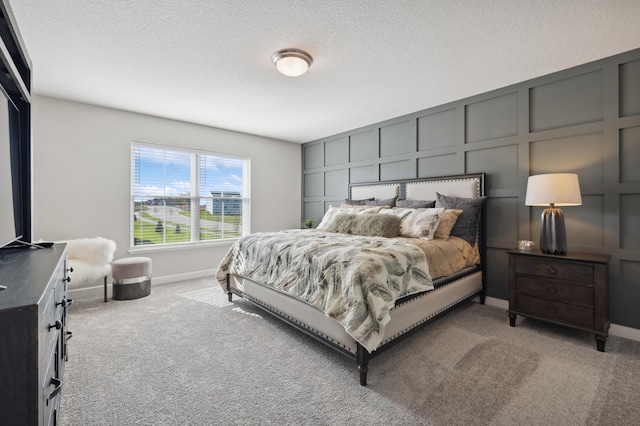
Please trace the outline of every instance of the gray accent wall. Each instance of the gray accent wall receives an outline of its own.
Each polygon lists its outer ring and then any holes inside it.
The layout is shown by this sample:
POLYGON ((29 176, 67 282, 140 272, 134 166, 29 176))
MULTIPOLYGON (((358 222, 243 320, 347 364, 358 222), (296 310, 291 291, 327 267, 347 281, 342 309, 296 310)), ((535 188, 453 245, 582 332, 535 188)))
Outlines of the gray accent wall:
POLYGON ((348 195, 348 184, 352 183, 482 172, 487 172, 487 228, 488 296, 507 300, 507 250, 517 247, 517 240, 530 239, 538 243, 541 209, 524 206, 527 176, 544 173, 569 172, 578 174, 583 200, 582 206, 563 208, 566 220, 569 250, 610 254, 610 315, 612 323, 640 329, 640 137, 640 49, 639 49, 542 77, 304 144, 302 150, 303 179, 302 216, 319 222, 329 205, 339 205, 348 195))

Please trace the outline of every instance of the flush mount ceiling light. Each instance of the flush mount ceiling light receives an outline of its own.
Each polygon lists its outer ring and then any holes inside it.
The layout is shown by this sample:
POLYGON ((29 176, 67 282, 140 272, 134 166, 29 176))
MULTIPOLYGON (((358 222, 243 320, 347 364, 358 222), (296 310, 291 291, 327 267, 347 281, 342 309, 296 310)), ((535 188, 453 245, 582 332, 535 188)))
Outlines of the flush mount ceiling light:
POLYGON ((280 50, 273 54, 272 60, 279 72, 286 76, 295 77, 299 76, 305 73, 313 62, 312 56, 303 50, 292 48, 280 50))

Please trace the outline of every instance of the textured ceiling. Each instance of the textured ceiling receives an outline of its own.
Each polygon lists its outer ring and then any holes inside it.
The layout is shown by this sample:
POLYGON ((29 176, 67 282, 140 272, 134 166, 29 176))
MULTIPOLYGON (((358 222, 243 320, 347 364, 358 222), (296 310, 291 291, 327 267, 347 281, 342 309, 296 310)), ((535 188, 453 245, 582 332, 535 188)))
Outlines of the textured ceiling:
POLYGON ((494 89, 640 47, 640 1, 636 0, 325 0, 257 0, 253 1, 179 0, 9 0, 33 63, 33 88, 35 93, 302 143, 494 89), (286 46, 305 49, 315 58, 308 73, 295 79, 278 74, 270 60, 272 53, 286 46))

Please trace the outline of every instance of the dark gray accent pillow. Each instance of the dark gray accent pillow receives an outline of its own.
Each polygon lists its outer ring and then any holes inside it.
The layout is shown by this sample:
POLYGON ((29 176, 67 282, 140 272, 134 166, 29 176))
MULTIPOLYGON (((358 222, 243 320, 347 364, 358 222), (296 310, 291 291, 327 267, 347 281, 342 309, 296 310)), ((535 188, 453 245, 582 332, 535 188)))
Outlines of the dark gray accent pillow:
POLYGON ((396 207, 403 208, 435 208, 435 200, 396 200, 396 207))
POLYGON ((379 200, 373 200, 365 201, 364 204, 367 205, 374 206, 395 207, 396 205, 397 196, 394 197, 389 199, 379 200))
POLYGON ((368 199, 356 200, 345 199, 343 204, 356 205, 365 205, 365 202, 372 201, 375 199, 373 198, 366 198, 368 199))
POLYGON ((392 238, 399 236, 400 221, 400 217, 396 215, 388 215, 366 214, 361 215, 347 214, 339 214, 327 229, 328 231, 355 235, 392 238))
POLYGON ((486 197, 474 198, 463 198, 451 197, 436 193, 437 197, 436 202, 436 207, 443 207, 447 209, 459 209, 463 211, 458 218, 450 234, 464 239, 472 246, 476 245, 477 228, 481 213, 486 197))

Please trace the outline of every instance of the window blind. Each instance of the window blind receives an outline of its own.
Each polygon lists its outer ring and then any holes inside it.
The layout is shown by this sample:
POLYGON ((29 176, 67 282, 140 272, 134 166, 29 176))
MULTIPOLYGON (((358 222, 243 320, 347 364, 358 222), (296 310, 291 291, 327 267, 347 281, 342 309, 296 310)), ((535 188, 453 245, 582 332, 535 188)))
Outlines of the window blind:
POLYGON ((248 158, 169 147, 133 143, 131 150, 131 215, 131 238, 133 246, 147 245, 190 244, 237 238, 249 232, 249 222, 250 204, 248 175, 250 163, 248 158))

